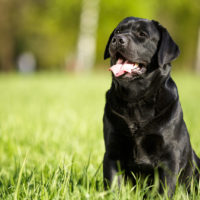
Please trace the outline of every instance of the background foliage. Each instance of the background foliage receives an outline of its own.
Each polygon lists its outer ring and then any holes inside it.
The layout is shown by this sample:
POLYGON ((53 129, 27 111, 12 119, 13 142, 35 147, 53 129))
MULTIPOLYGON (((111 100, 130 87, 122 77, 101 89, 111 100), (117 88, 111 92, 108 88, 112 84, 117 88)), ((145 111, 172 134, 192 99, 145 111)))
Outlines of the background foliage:
MULTIPOLYGON (((26 51, 31 52, 35 55, 38 69, 57 69, 72 68, 76 59, 76 51, 80 20, 81 10, 82 5, 80 0, 67 1, 65 0, 8 0, 0 0, 0 69, 5 70, 14 69, 16 66, 16 62, 19 55, 26 51)), ((104 64, 102 57, 105 45, 110 33, 120 20, 127 16, 135 16, 145 18, 154 19, 158 21, 167 28, 181 49, 181 55, 177 62, 180 63, 179 67, 193 68, 195 63, 197 43, 198 31, 200 24, 200 4, 199 0, 168 0, 164 1, 154 0, 149 1, 145 0, 124 1, 108 0, 100 0, 100 6, 99 21, 97 33, 97 54, 96 63, 98 67, 104 64)))

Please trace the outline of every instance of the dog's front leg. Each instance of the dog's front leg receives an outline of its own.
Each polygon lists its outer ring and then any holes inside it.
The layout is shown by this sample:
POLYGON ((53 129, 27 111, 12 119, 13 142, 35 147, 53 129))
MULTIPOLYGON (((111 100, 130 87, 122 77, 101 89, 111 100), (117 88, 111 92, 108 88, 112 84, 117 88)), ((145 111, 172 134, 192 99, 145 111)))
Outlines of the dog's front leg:
POLYGON ((120 161, 118 160, 114 160, 110 159, 108 155, 107 154, 106 152, 104 156, 103 167, 104 184, 104 188, 107 189, 109 189, 111 186, 113 182, 115 177, 117 178, 118 185, 120 186, 122 180, 122 176, 121 174, 117 174, 119 173, 121 169, 120 168, 120 161))
POLYGON ((166 188, 168 192, 168 197, 172 197, 175 191, 177 178, 177 173, 174 172, 169 170, 170 169, 160 168, 159 171, 160 186, 159 187, 159 193, 163 193, 166 188))

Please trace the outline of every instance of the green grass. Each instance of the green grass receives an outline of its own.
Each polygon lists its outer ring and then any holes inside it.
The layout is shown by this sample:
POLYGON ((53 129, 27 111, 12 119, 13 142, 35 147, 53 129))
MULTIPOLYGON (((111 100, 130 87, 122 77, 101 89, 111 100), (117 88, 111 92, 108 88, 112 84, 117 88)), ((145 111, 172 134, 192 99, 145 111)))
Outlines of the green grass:
MULTIPOLYGON (((151 189, 147 187, 144 180, 138 179, 137 188, 130 185, 124 186, 118 192, 115 186, 110 190, 105 193, 103 189, 102 168, 102 162, 104 151, 104 147, 102 131, 102 119, 105 100, 105 92, 109 87, 111 82, 109 73, 107 74, 93 74, 89 76, 77 76, 61 74, 40 74, 28 76, 22 76, 14 74, 6 75, 0 75, 0 199, 112 199, 143 199, 145 194, 147 199, 163 199, 163 197, 159 196, 155 188, 151 189)), ((181 102, 184 112, 184 116, 190 133, 192 146, 200 156, 200 108, 199 104, 200 94, 200 77, 184 73, 186 74, 175 74, 174 78, 178 86, 181 102)), ((174 197, 174 199, 200 199, 199 193, 186 194, 183 187, 178 186, 174 197)))

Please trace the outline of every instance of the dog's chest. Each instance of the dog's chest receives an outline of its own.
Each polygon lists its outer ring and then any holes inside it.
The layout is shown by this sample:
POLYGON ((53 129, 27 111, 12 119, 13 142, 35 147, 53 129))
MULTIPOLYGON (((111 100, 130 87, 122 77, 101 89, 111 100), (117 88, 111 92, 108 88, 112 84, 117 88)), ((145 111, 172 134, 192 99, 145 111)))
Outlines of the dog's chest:
MULTIPOLYGON (((126 106, 121 109, 111 109, 113 114, 115 114, 119 119, 119 121, 121 121, 125 122, 131 134, 132 135, 137 134, 138 130, 139 129, 144 127, 151 121, 152 121, 155 116, 155 111, 154 106, 148 104, 144 104, 135 106, 136 105, 127 104, 126 106)), ((119 125, 120 127, 120 124, 119 125)))
POLYGON ((122 148, 124 148, 126 152, 122 153, 127 155, 125 161, 127 166, 131 168, 138 166, 148 166, 155 167, 159 159, 163 144, 163 140, 162 136, 157 133, 158 130, 154 130, 152 125, 155 114, 155 110, 154 107, 148 105, 144 105, 140 107, 133 107, 129 106, 125 109, 123 109, 123 113, 119 113, 114 110, 111 111, 118 117, 119 123, 113 125, 115 126, 122 127, 127 126, 126 132, 125 129, 119 129, 122 133, 127 135, 127 142, 125 142, 122 148), (120 120, 121 122, 123 124, 120 124, 120 120))
POLYGON ((135 135, 130 138, 131 142, 130 149, 127 149, 127 151, 129 151, 126 161, 127 166, 129 167, 144 166, 148 166, 155 167, 157 164, 160 157, 163 146, 163 137, 155 134, 148 134, 147 132, 147 135, 144 134, 140 136, 135 135))

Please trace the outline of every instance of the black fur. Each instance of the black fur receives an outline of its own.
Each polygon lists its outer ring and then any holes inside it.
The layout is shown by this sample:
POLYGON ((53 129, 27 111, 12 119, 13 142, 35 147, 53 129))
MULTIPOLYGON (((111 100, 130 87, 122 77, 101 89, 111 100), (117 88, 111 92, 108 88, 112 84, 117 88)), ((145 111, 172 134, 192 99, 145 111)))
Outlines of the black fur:
MULTIPOLYGON (((148 70, 144 74, 127 78, 123 76, 118 77, 112 76, 112 84, 106 95, 106 102, 103 121, 104 123, 104 136, 106 152, 105 151, 103 167, 105 188, 111 185, 114 177, 119 170, 123 172, 125 178, 130 177, 132 172, 136 175, 148 175, 153 178, 155 169, 159 172, 160 186, 159 190, 162 194, 163 189, 162 185, 167 184, 169 191, 169 197, 173 194, 177 180, 179 174, 179 181, 185 183, 189 186, 192 175, 199 177, 196 167, 200 167, 200 161, 193 150, 191 146, 189 135, 183 118, 183 114, 176 85, 170 76, 171 66, 170 62, 179 56, 179 48, 172 39, 167 30, 156 21, 130 17, 123 20, 113 31, 106 46, 104 57, 105 59, 110 57, 112 66, 116 63, 118 53, 131 62, 136 62, 144 64, 148 70), (115 45, 111 42, 113 37, 121 37, 125 38, 126 43, 122 45, 115 45)), ((120 185, 123 174, 117 177, 120 185)))

